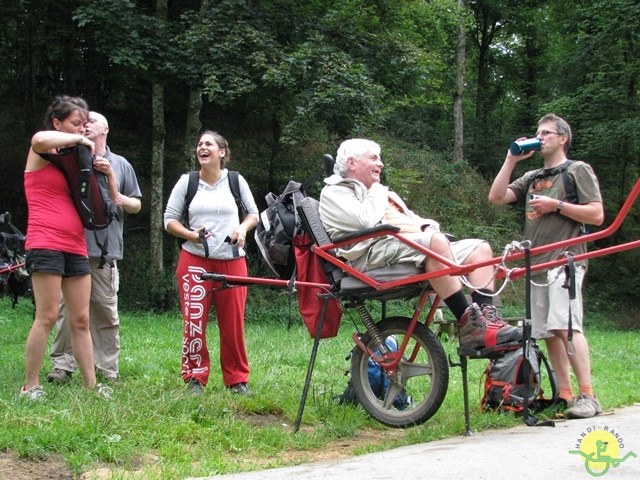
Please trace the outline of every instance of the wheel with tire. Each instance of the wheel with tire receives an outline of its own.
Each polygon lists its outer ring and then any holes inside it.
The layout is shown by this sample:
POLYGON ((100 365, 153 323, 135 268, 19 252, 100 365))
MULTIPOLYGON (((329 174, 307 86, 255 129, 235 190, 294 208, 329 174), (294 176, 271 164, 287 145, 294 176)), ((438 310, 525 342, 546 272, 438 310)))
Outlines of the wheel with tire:
MULTIPOLYGON (((448 386, 449 376, 449 367, 445 351, 434 333, 422 323, 417 323, 410 337, 402 359, 393 372, 385 372, 383 368, 371 358, 371 354, 355 347, 351 361, 351 380, 359 401, 371 416, 387 426, 403 428, 422 424, 435 414, 444 400, 448 386)), ((405 317, 394 317, 383 320, 377 324, 382 336, 389 350, 396 351, 406 337, 410 319, 405 317)), ((369 350, 378 354, 376 343, 366 332, 361 339, 369 350)))

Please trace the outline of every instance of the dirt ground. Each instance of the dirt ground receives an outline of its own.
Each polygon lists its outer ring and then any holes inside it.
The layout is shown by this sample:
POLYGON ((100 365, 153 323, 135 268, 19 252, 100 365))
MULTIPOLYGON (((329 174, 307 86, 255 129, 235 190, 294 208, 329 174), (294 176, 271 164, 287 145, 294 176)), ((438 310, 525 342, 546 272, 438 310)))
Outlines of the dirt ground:
MULTIPOLYGON (((378 444, 382 442, 389 443, 402 439, 405 434, 405 430, 385 430, 382 436, 379 430, 366 429, 359 432, 357 436, 331 443, 318 450, 283 452, 278 455, 278 460, 289 464, 315 462, 350 457, 361 448, 378 444)), ((0 452, 0 480, 75 480, 72 471, 61 456, 52 455, 44 459, 24 459, 10 453, 0 452)), ((112 471, 107 465, 90 470, 75 478, 82 480, 107 479, 112 471)), ((263 464, 267 467, 274 459, 251 458, 250 456, 243 459, 248 465, 263 464)), ((133 471, 123 472, 114 466, 124 478, 141 479, 140 472, 133 471)), ((255 424, 266 424, 277 419, 265 419, 263 415, 254 419, 255 424)), ((140 463, 148 467, 154 463, 153 456, 147 460, 140 463)))
POLYGON ((66 463, 61 457, 50 457, 45 460, 27 459, 22 459, 7 453, 0 453, 0 480, 73 480, 73 476, 66 463))

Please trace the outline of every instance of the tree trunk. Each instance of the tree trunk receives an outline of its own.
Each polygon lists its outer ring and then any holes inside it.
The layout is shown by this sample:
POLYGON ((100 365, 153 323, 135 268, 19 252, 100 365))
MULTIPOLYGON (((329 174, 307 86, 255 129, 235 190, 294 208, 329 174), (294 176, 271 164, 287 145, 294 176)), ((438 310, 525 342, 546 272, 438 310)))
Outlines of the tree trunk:
POLYGON ((463 109, 464 87, 465 72, 466 50, 466 41, 464 19, 464 0, 458 0, 458 13, 459 23, 458 40, 456 56, 457 60, 456 93, 455 93, 453 110, 454 118, 454 136, 453 161, 456 162, 462 161, 464 156, 464 122, 463 109))
POLYGON ((150 235, 151 263, 154 274, 154 278, 158 278, 163 269, 163 187, 165 133, 164 114, 164 85, 155 82, 152 87, 152 157, 151 180, 151 216, 150 235))
MULTIPOLYGON (((164 154, 166 131, 164 117, 164 85, 155 80, 152 86, 152 163, 151 170, 150 241, 151 268, 153 272, 153 278, 162 279, 163 265, 163 191, 164 169, 164 154)), ((157 0, 156 7, 156 16, 167 19, 168 5, 168 0, 157 0)))
MULTIPOLYGON (((202 124, 200 119, 200 115, 203 103, 202 98, 202 85, 190 87, 186 124, 184 151, 185 170, 188 171, 194 170, 197 166, 195 158, 195 146, 199 132, 202 128, 202 124)), ((204 21, 207 17, 210 6, 210 0, 202 0, 199 13, 200 20, 204 21)))
POLYGON ((189 94, 189 100, 187 112, 185 137, 184 150, 184 162, 186 171, 190 171, 196 169, 195 154, 195 146, 197 141, 197 137, 202 127, 200 117, 200 113, 203 105, 202 98, 202 90, 198 87, 191 87, 189 94))

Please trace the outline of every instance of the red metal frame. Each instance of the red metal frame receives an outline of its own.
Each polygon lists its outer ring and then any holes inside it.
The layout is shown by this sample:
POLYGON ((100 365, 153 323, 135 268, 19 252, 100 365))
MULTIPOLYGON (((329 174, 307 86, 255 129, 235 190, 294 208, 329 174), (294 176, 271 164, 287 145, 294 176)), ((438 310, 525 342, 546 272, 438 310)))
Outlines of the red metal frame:
MULTIPOLYGON (((370 234, 321 246, 316 245, 312 246, 312 251, 326 261, 338 267, 351 276, 357 278, 375 290, 382 291, 426 281, 446 275, 461 276, 485 266, 496 265, 497 270, 496 278, 505 278, 507 274, 503 267, 497 265, 503 262, 522 260, 526 254, 522 251, 510 254, 505 257, 496 257, 480 262, 464 265, 459 265, 396 232, 389 230, 370 234), (366 274, 358 271, 334 256, 331 251, 340 246, 351 244, 380 235, 390 235, 439 261, 447 267, 439 270, 383 282, 378 282, 366 274)), ((598 232, 530 249, 529 254, 533 256, 568 246, 585 243, 609 236, 619 228, 640 193, 640 177, 610 226, 598 232)), ((412 330, 418 321, 430 292, 426 289, 419 299, 410 323, 408 334, 396 352, 391 352, 381 357, 371 351, 367 352, 386 370, 392 370, 401 361, 412 330)), ((262 285, 301 288, 314 287, 330 290, 331 286, 327 284, 252 277, 222 275, 219 277, 229 284, 238 285, 262 285)), ((622 244, 573 256, 574 260, 588 259, 632 249, 640 246, 640 240, 622 244)), ((553 261, 531 266, 531 272, 546 269, 568 263, 567 257, 553 261)), ((437 296, 430 309, 424 324, 430 326, 440 301, 437 296)), ((527 270, 523 267, 510 270, 508 276, 511 281, 524 275, 527 270)), ((368 350, 355 332, 353 339, 360 349, 368 350)))
POLYGON ((21 264, 12 265, 2 270, 0 270, 0 274, 5 274, 3 273, 11 272, 24 266, 26 264, 24 263, 19 263, 21 264))
MULTIPOLYGON (((481 267, 498 264, 504 261, 516 261, 524 258, 524 252, 517 252, 504 257, 495 257, 486 260, 465 265, 457 265, 450 260, 435 253, 423 246, 406 238, 401 234, 389 230, 321 246, 313 246, 311 250, 326 261, 339 267, 349 275, 359 279, 374 289, 382 291, 397 287, 425 281, 445 275, 464 275, 481 267), (392 280, 385 282, 379 282, 343 262, 329 252, 335 248, 367 239, 380 235, 390 235, 441 262, 446 268, 405 278, 392 280)), ((577 237, 530 249, 530 255, 533 256, 560 248, 597 240, 611 235, 619 228, 640 193, 640 177, 616 217, 610 226, 598 232, 577 237)), ((640 247, 640 239, 622 244, 573 256, 575 260, 579 260, 593 258, 640 247)), ((252 277, 224 276, 227 281, 234 284, 252 285, 289 286, 290 282, 286 280, 252 277)), ((531 271, 537 271, 568 263, 566 259, 562 258, 554 261, 532 266, 531 271)), ((329 284, 321 284, 295 281, 293 287, 320 287, 329 288, 329 284)), ((510 278, 514 279, 523 276, 525 272, 524 267, 510 271, 510 278)), ((504 273, 497 275, 504 277, 504 273)))

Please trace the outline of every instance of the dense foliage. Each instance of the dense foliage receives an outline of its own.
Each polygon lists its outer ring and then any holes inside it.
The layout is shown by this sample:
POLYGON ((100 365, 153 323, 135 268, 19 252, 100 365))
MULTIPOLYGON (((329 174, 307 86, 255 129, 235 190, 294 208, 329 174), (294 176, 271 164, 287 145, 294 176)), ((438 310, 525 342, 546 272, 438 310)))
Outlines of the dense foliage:
MULTIPOLYGON (((322 153, 333 152, 342 139, 352 136, 372 137, 383 145, 388 182, 408 199, 415 210, 438 219, 457 236, 481 236, 490 240, 497 251, 521 234, 517 209, 491 207, 486 201, 487 186, 503 160, 507 145, 516 137, 534 133, 536 119, 550 110, 568 119, 575 131, 571 157, 592 162, 601 182, 609 225, 637 178, 640 155, 638 101, 640 6, 635 0, 551 1, 477 0, 311 0, 302 2, 289 0, 60 0, 53 2, 18 0, 4 7, 0 32, 0 137, 5 165, 0 192, 0 209, 12 211, 17 224, 24 228, 26 216, 21 174, 29 138, 41 125, 41 115, 56 93, 80 95, 111 121, 110 147, 133 163, 144 193, 142 213, 126 218, 126 260, 122 264, 122 304, 129 308, 166 308, 175 305, 172 283, 175 241, 160 233, 157 214, 178 176, 192 165, 193 136, 201 126, 218 130, 230 140, 234 168, 246 175, 261 206, 266 192, 281 189, 289 177, 304 179, 316 170, 322 153), (464 161, 452 162, 454 130, 453 106, 456 84, 459 24, 466 35, 464 114, 464 161), (164 242, 162 259, 149 242, 154 234, 164 242)), ((592 262, 590 293, 595 304, 640 304, 636 285, 639 255, 633 250, 592 262)), ((638 238, 638 211, 634 208, 620 230, 591 248, 601 248, 638 238)), ((255 254, 251 268, 261 273, 255 254)))

